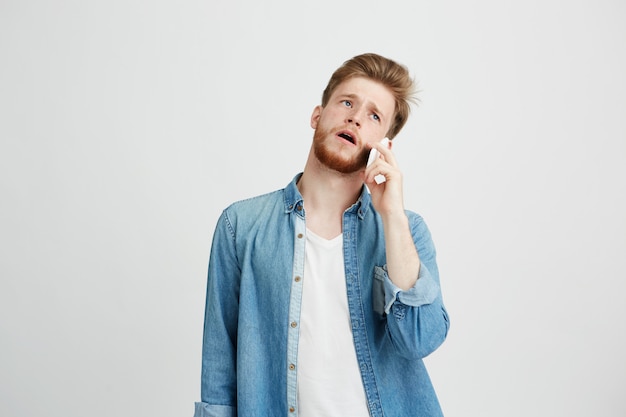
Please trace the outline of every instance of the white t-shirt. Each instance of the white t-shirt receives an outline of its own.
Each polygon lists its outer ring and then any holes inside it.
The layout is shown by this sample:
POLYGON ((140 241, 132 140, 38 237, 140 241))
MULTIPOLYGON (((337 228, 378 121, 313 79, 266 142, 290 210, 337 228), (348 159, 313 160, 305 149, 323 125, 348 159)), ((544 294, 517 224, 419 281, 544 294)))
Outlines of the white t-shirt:
POLYGON ((305 263, 298 349, 298 401, 299 417, 365 417, 369 416, 365 394, 355 351, 348 308, 343 255, 343 235, 327 240, 307 230, 307 236, 305 254, 305 263))

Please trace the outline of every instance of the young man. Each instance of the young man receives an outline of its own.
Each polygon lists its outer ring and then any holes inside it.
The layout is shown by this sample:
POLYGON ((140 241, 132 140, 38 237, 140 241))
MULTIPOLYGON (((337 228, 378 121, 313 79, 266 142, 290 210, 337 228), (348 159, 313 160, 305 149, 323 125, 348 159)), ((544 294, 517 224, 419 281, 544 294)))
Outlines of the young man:
POLYGON ((402 176, 390 147, 380 143, 385 136, 392 140, 406 123, 415 88, 406 68, 377 54, 364 54, 347 61, 333 74, 323 94, 321 105, 314 108, 310 123, 315 132, 306 167, 284 189, 235 203, 222 212, 215 231, 209 264, 202 362, 201 402, 196 403, 195 417, 222 416, 376 417, 441 416, 441 409, 422 360, 444 341, 450 324, 442 301, 434 248, 429 232, 421 217, 404 209, 402 176), (366 167, 371 148, 379 151, 379 158, 366 167))

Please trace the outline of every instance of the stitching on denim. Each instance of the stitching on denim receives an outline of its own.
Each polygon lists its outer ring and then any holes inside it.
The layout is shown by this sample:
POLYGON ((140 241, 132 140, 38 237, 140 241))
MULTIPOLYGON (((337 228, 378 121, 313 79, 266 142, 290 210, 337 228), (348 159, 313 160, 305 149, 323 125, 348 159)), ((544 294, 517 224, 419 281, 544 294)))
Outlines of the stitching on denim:
POLYGON ((397 321, 400 321, 404 319, 406 314, 406 305, 397 302, 393 304, 392 310, 394 311, 392 311, 394 316, 397 321))

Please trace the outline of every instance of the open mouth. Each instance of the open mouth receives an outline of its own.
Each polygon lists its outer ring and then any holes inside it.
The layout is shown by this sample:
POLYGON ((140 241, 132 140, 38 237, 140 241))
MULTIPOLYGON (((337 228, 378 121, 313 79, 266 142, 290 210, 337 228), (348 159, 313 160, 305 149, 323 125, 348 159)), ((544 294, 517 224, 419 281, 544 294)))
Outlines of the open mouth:
POLYGON ((356 142, 354 138, 350 135, 344 132, 342 132, 338 134, 338 136, 348 141, 353 144, 356 144, 356 142))

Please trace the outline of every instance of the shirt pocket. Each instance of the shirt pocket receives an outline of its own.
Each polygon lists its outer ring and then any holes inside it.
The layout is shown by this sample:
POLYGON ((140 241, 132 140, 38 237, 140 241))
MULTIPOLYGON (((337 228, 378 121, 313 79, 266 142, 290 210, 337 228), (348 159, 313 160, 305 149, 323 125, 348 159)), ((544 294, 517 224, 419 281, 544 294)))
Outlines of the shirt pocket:
POLYGON ((374 275, 372 283, 372 298, 373 310, 381 316, 385 315, 384 308, 385 310, 385 295, 384 286, 385 272, 383 267, 378 266, 374 266, 374 275))

